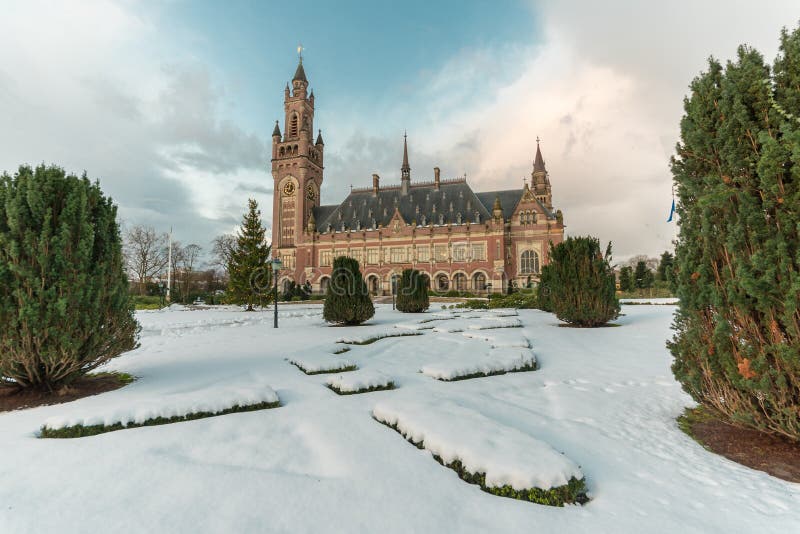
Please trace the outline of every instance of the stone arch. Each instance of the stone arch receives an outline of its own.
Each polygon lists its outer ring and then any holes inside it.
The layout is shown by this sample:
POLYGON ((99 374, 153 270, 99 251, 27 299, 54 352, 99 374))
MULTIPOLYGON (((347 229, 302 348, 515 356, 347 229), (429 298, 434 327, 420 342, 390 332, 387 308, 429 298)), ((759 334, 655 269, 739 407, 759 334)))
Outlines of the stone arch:
POLYGON ((366 276, 366 282, 369 292, 373 295, 378 295, 381 290, 381 283, 380 276, 374 273, 371 273, 366 276))
POLYGON ((331 279, 330 276, 325 275, 321 277, 320 278, 319 283, 320 293, 325 294, 326 294, 331 279))
POLYGON ((443 271, 440 271, 435 274, 433 278, 433 286, 436 291, 448 291, 450 288, 450 279, 447 273, 443 271))
POLYGON ((477 270, 472 273, 471 279, 472 283, 472 289, 476 291, 485 291, 487 288, 488 277, 486 273, 482 270, 477 270))
POLYGON ((468 281, 466 273, 462 271, 459 271, 452 274, 452 289, 459 291, 468 291, 468 281))
POLYGON ((285 147, 280 147, 279 152, 279 156, 283 157, 285 154, 285 147))

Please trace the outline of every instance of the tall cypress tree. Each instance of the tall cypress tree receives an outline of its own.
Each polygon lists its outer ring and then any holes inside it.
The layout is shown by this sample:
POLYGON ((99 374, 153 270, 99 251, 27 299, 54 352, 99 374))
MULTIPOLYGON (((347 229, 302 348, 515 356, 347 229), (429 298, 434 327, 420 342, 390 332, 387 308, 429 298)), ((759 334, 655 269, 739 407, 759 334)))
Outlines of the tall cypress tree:
POLYGON ((247 306, 247 311, 253 311, 255 304, 265 305, 272 301, 274 293, 272 286, 272 271, 269 262, 271 247, 265 242, 265 229, 261 220, 261 215, 257 202, 253 199, 249 199, 248 204, 249 208, 243 219, 241 227, 238 233, 236 243, 231 255, 228 267, 229 278, 228 295, 229 300, 234 303, 247 306))
POLYGON ((375 311, 365 282, 361 274, 358 261, 349 257, 341 256, 334 259, 331 278, 326 294, 323 311, 323 317, 325 321, 340 325, 355 325, 360 324, 374 316, 375 311))
POLYGON ((396 306, 399 311, 410 313, 417 313, 425 311, 429 308, 429 300, 427 279, 416 269, 404 269, 400 278, 397 289, 397 299, 396 306))
POLYGON ((782 33, 780 57, 775 62, 774 78, 758 51, 741 46, 736 59, 724 68, 712 59, 708 71, 694 79, 681 124, 681 139, 672 166, 678 196, 679 234, 676 250, 675 287, 680 303, 674 322, 675 335, 669 346, 675 358, 673 370, 687 392, 703 405, 735 423, 777 433, 800 440, 800 312, 800 255, 798 251, 800 220, 800 141, 796 111, 800 98, 800 31, 782 33))
POLYGON ((129 295, 115 204, 103 194, 98 183, 91 183, 85 174, 80 178, 65 173, 60 167, 42 165, 34 169, 23 165, 13 177, 4 173, 0 178, 0 326, 0 384, 53 391, 67 385, 125 351, 135 348, 138 329, 129 295))
POLYGON ((548 269, 549 305, 559 319, 576 326, 589 327, 601 326, 618 317, 620 308, 615 292, 615 275, 610 264, 611 256, 611 244, 609 243, 604 255, 601 251, 598 238, 588 237, 570 237, 556 246, 551 245, 548 269))

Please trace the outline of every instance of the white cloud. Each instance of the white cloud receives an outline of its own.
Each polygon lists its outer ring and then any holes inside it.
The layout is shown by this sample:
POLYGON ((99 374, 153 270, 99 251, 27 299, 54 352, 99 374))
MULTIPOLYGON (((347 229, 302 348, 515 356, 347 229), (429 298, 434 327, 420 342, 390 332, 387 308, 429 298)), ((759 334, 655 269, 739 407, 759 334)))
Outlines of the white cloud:
POLYGON ((225 90, 210 76, 208 67, 166 46, 158 34, 159 13, 148 6, 98 0, 66 3, 20 2, 5 9, 0 24, 0 114, 4 119, 4 128, 0 129, 0 170, 14 171, 19 164, 57 163, 73 173, 86 170, 90 177, 99 179, 104 189, 120 206, 120 214, 127 224, 151 224, 163 231, 172 225, 180 241, 206 245, 219 232, 232 230, 246 206, 247 190, 239 186, 256 182, 257 173, 263 182, 267 154, 263 140, 243 130, 226 117, 221 105, 225 90))

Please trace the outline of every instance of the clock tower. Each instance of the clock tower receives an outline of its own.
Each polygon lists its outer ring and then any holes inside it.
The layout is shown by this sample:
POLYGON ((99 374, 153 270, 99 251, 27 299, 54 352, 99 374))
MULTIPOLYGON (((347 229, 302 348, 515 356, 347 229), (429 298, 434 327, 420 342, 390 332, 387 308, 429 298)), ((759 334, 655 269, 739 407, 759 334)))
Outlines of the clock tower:
POLYGON ((305 234, 313 208, 319 205, 320 190, 323 178, 323 153, 324 145, 320 131, 315 142, 313 138, 314 98, 313 90, 308 94, 308 83, 301 56, 290 87, 287 83, 284 93, 284 109, 285 115, 283 135, 277 120, 272 137, 272 172, 274 184, 272 239, 273 255, 281 256, 285 268, 293 270, 296 246, 304 241, 305 234))

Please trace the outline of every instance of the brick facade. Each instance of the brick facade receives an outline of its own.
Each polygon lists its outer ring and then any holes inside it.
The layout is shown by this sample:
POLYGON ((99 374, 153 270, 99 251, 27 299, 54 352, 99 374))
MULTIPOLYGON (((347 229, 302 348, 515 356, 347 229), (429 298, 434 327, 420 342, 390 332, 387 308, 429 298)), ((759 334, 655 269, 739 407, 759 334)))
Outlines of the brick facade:
POLYGON ((272 238, 273 252, 281 258, 284 266, 278 278, 282 288, 292 280, 301 284, 309 281, 315 291, 323 291, 330 276, 333 257, 342 255, 355 256, 371 291, 377 294, 387 294, 392 276, 412 267, 426 274, 434 290, 455 289, 480 293, 504 291, 512 280, 519 287, 537 281, 541 266, 547 263, 548 244, 562 242, 564 230, 562 212, 553 210, 550 181, 537 141, 531 183, 518 190, 473 192, 464 178, 441 179, 439 169, 435 167, 433 181, 413 182, 405 141, 400 184, 382 188, 379 176, 373 175, 372 187, 353 190, 341 204, 321 205, 320 199, 323 171, 324 144, 321 133, 313 140, 314 94, 307 94, 308 84, 301 59, 292 81, 292 88, 285 87, 285 116, 283 136, 277 121, 273 132, 272 163, 274 191, 272 238))

